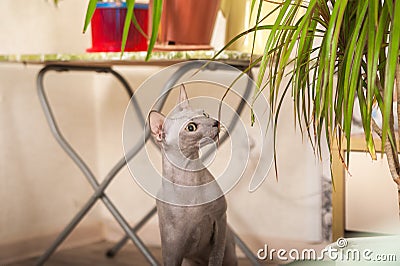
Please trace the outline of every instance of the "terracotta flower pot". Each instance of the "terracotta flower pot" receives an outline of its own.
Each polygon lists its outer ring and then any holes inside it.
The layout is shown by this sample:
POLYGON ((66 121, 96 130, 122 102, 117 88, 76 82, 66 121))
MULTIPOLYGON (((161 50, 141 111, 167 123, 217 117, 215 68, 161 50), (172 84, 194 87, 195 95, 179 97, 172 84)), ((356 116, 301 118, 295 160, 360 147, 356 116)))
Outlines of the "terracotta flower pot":
MULTIPOLYGON (((217 15, 220 5, 220 0, 164 0, 160 27, 157 41, 157 45, 166 46, 205 46, 209 46, 211 39, 217 15)), ((152 5, 152 1, 150 1, 150 6, 152 5)))

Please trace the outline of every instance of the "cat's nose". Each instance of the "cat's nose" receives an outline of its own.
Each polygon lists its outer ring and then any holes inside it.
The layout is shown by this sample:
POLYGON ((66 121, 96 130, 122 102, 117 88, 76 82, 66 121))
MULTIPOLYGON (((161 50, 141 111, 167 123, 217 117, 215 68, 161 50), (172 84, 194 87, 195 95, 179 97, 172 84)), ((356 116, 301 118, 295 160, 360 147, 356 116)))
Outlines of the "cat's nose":
POLYGON ((215 121, 213 125, 213 127, 219 127, 219 121, 215 121))

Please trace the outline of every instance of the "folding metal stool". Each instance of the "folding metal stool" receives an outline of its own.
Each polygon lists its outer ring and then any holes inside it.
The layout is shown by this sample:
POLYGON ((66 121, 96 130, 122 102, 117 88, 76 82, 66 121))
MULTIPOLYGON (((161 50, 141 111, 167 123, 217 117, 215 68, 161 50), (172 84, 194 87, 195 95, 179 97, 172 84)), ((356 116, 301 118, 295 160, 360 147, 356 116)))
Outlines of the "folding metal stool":
MULTIPOLYGON (((133 158, 140 150, 144 145, 142 137, 133 148, 127 153, 126 157, 121 158, 113 168, 109 172, 100 184, 94 175, 87 165, 63 136, 57 124, 44 89, 44 77, 47 72, 52 71, 62 72, 71 71, 106 73, 110 74, 118 80, 123 86, 129 97, 140 122, 144 127, 145 121, 139 105, 128 82, 118 73, 110 67, 96 66, 64 65, 54 65, 48 64, 38 73, 37 82, 38 96, 53 135, 63 149, 80 169, 94 190, 93 194, 81 209, 58 236, 54 242, 38 260, 36 265, 43 265, 85 216, 98 200, 101 200, 125 232, 126 236, 111 249, 107 252, 107 256, 113 257, 129 238, 131 239, 151 265, 159 265, 157 261, 141 240, 136 233, 156 212, 155 207, 149 211, 135 227, 131 228, 127 222, 112 202, 105 193, 105 190, 118 173, 126 164, 126 162, 133 158)), ((198 68, 205 64, 201 61, 190 61, 179 68, 164 86, 161 92, 162 97, 156 109, 161 110, 168 96, 169 89, 174 86, 179 79, 191 69, 198 68)), ((254 265, 259 265, 257 258, 239 237, 235 233, 235 241, 252 263, 254 265)), ((245 102, 241 101, 236 110, 239 115, 242 112, 245 102)), ((218 69, 221 65, 211 63, 207 67, 211 69, 218 69)), ((246 93, 250 93, 252 85, 250 82, 247 86, 246 93)), ((228 135, 226 134, 219 140, 223 143, 227 139, 228 135)), ((238 121, 232 121, 229 129, 233 128, 238 121)), ((145 137, 146 141, 150 138, 147 130, 145 137)), ((236 67, 244 70, 244 65, 236 67)))

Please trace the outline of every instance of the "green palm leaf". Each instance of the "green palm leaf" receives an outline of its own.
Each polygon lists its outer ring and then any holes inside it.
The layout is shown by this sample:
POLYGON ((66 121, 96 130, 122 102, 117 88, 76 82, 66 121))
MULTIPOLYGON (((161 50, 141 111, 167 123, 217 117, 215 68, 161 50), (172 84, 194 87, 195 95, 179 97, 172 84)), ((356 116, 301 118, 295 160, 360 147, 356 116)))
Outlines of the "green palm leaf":
POLYGON ((90 23, 94 13, 96 9, 97 1, 98 0, 89 0, 88 7, 86 13, 84 24, 83 33, 85 33, 90 23))
MULTIPOLYGON (((277 125, 283 98, 288 97, 288 84, 283 84, 283 77, 290 74, 291 96, 293 100, 295 120, 302 133, 306 132, 317 154, 321 152, 323 135, 326 139, 326 145, 330 148, 335 138, 340 146, 343 135, 347 141, 347 149, 350 149, 355 100, 359 103, 366 147, 372 158, 376 158, 372 126, 373 120, 373 108, 379 109, 383 117, 383 124, 381 130, 383 150, 387 138, 391 143, 393 154, 397 154, 396 137, 393 131, 393 121, 391 122, 395 73, 396 67, 399 62, 400 28, 400 1, 352 1, 342 0, 332 1, 314 0, 306 1, 286 0, 277 5, 279 13, 274 24, 268 26, 260 22, 254 30, 269 29, 270 33, 266 43, 256 83, 261 90, 269 87, 270 105, 277 125), (303 11, 303 15, 299 17, 293 15, 303 11)), ((240 37, 250 33, 244 31, 240 37)), ((252 10, 256 8, 252 0, 252 10)))

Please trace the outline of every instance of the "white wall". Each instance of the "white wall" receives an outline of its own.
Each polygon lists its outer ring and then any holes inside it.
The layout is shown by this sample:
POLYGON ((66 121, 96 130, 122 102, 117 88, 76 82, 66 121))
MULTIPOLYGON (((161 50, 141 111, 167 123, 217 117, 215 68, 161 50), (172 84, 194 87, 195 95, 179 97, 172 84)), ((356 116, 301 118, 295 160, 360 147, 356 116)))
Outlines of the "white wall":
POLYGON ((400 223, 398 213, 398 200, 397 185, 394 183, 390 174, 386 155, 382 158, 378 155, 378 159, 374 162, 368 153, 352 152, 350 155, 350 162, 349 171, 346 175, 345 184, 345 204, 346 229, 356 231, 377 233, 396 234, 400 234, 400 223))
MULTIPOLYGON (((40 66, 27 66, 11 64, 0 64, 0 213, 0 244, 9 243, 51 234, 62 229, 90 196, 91 190, 80 172, 62 150, 51 135, 39 103, 35 85, 36 74, 40 70, 40 66)), ((0 53, 31 53, 65 51, 80 52, 90 45, 90 36, 80 32, 85 5, 84 1, 64 1, 58 10, 50 2, 39 0, 29 1, 0 1, 1 14, 0 19, 0 53)), ((92 136, 96 134, 93 77, 74 74, 74 78, 49 74, 45 80, 50 101, 54 104, 54 113, 60 120, 60 127, 65 133, 65 137, 77 147, 81 156, 87 159, 90 167, 97 172, 97 141, 92 136)), ((95 211, 85 220, 87 224, 97 223, 100 211, 95 211)))
POLYGON ((6 0, 0 3, 2 14, 0 18, 1 24, 1 33, 0 38, 1 44, 0 49, 0 53, 37 53, 44 52, 48 53, 65 52, 81 52, 90 46, 90 32, 84 35, 82 33, 83 23, 85 11, 87 5, 86 1, 60 1, 60 8, 55 8, 51 0, 10 1, 6 0))
MULTIPOLYGON (((62 228, 88 198, 92 191, 77 168, 69 159, 51 136, 38 101, 34 80, 40 66, 1 64, 0 69, 0 170, 0 229, 0 244, 8 243, 56 232, 62 228)), ((321 238, 320 213, 320 178, 321 170, 308 144, 304 142, 293 127, 291 103, 289 99, 285 104, 280 121, 278 147, 280 177, 278 183, 272 173, 257 192, 251 194, 247 192, 248 179, 241 183, 229 195, 229 221, 238 233, 256 249, 273 238, 280 238, 312 242, 318 242, 321 238)), ((55 113, 66 136, 89 163, 95 174, 103 177, 117 160, 122 156, 121 133, 123 115, 128 102, 126 96, 117 83, 107 76, 86 74, 50 74, 47 79, 50 100, 54 103, 55 113)), ((81 34, 86 1, 61 1, 58 10, 44 0, 17 1, 13 0, 1 0, 0 7, 2 14, 0 18, 0 53, 83 52, 90 46, 90 36, 81 34)), ((131 222, 135 222, 154 205, 154 200, 139 188, 125 168, 106 192, 131 222)), ((127 77, 133 88, 137 88, 146 78, 161 68, 155 67, 116 68, 127 77)), ((87 222, 112 221, 111 215, 101 206, 93 212, 87 222)), ((150 243, 157 243, 158 233, 154 233, 155 219, 143 234, 150 243)), ((106 232, 108 236, 115 238, 120 232, 118 228, 114 233, 114 222, 105 222, 111 225, 106 232)))

